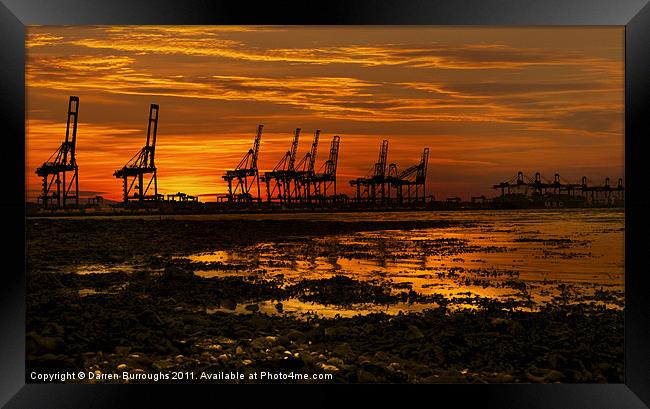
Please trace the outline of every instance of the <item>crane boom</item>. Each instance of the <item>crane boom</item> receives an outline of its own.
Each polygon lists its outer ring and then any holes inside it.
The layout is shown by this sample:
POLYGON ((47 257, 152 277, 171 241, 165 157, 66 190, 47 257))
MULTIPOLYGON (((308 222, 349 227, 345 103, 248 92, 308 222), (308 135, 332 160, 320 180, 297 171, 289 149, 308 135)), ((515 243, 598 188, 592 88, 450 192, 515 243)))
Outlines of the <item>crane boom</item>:
POLYGON ((147 137, 145 150, 144 164, 151 168, 155 168, 154 161, 155 148, 156 142, 157 130, 158 116, 159 106, 156 104, 151 104, 150 109, 148 124, 147 137))
POLYGON ((326 168, 325 173, 329 175, 335 175, 337 167, 340 139, 341 138, 337 135, 333 137, 330 148, 330 152, 328 160, 326 164, 326 168))
POLYGON ((382 143, 379 154, 378 162, 375 164, 374 177, 381 177, 385 176, 386 172, 387 159, 388 147, 388 140, 384 140, 382 143))
MULTIPOLYGON (((70 156, 71 162, 74 162, 76 145, 76 139, 78 120, 78 116, 79 98, 76 96, 70 96, 69 101, 68 114, 66 130, 66 141, 69 145, 70 156), (71 142, 70 139, 70 130, 71 120, 72 122, 72 131, 71 142)), ((67 152, 63 159, 67 161, 67 152)))
POLYGON ((251 161, 251 169, 257 169, 257 163, 259 152, 261 141, 262 132, 263 126, 261 123, 258 127, 253 149, 251 161))
POLYGON ((429 149, 427 146, 423 151, 420 164, 418 171, 417 176, 418 179, 423 180, 426 178, 427 172, 429 153, 429 149))
POLYGON ((316 130, 313 141, 310 153, 309 163, 308 166, 308 170, 309 172, 313 172, 316 158, 317 149, 319 138, 320 133, 321 131, 320 130, 316 130))
POLYGON ((294 135, 293 141, 289 153, 288 169, 286 170, 293 171, 294 169, 296 156, 299 138, 300 131, 301 129, 300 128, 296 128, 294 135))

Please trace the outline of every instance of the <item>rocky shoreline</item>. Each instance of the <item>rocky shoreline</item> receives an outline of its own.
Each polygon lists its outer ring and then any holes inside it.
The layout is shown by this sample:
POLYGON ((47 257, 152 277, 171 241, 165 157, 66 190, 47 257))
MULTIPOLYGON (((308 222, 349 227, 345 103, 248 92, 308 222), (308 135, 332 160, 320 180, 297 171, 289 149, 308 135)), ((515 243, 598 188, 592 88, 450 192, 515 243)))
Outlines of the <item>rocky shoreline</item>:
MULTIPOLYGON (((241 222, 110 220, 42 220, 28 221, 27 332, 27 371, 85 371, 104 374, 118 373, 149 374, 169 371, 250 373, 263 371, 333 374, 331 382, 463 383, 524 382, 623 382, 623 311, 594 303, 556 299, 533 312, 524 312, 516 302, 508 304, 488 299, 477 299, 475 308, 458 310, 451 308, 451 301, 341 276, 293 283, 249 277, 204 278, 196 276, 187 263, 172 257, 194 252, 278 240, 301 240, 307 237, 370 230, 444 227, 454 223, 443 221, 403 222, 289 222, 285 221, 241 222), (388 314, 383 312, 347 317, 298 316, 282 310, 287 299, 337 306, 353 306, 361 302, 388 306, 399 302, 431 305, 419 313, 388 314), (131 263, 134 270, 100 274, 70 274, 75 263, 131 263), (273 315, 260 310, 260 302, 272 299, 277 311, 273 315), (235 313, 236 307, 243 305, 246 313, 235 313)), ((127 382, 152 382, 135 376, 127 382)), ((193 382, 215 382, 212 378, 193 382)))

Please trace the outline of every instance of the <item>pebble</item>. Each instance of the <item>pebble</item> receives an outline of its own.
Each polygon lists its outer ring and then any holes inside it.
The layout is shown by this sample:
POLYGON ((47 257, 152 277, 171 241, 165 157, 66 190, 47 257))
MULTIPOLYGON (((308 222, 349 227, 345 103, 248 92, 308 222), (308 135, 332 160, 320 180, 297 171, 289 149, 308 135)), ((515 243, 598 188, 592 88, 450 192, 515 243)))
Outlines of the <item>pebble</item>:
POLYGON ((340 368, 344 366, 345 364, 343 360, 339 358, 334 357, 327 360, 327 364, 329 364, 340 368))
POLYGON ((395 372, 399 370, 400 370, 401 367, 399 363, 395 362, 393 362, 389 364, 388 367, 389 370, 395 372))
POLYGON ((424 335, 419 328, 414 325, 409 325, 407 333, 405 337, 407 339, 411 340, 424 338, 424 335))
POLYGON ((331 327, 325 328, 324 333, 327 336, 338 337, 342 337, 348 334, 348 329, 342 326, 333 326, 331 327))
POLYGON ((291 329, 287 332, 287 336, 290 340, 298 342, 305 342, 307 338, 307 336, 302 332, 295 329, 291 329))
POLYGON ((49 351, 57 351, 65 346, 65 342, 63 338, 59 337, 45 337, 38 334, 34 332, 28 333, 28 339, 30 338, 34 340, 37 345, 44 350, 49 351))
POLYGON ((235 301, 231 300, 224 300, 222 301, 221 302, 221 306, 225 307, 227 309, 231 310, 235 310, 237 306, 237 304, 235 301))
POLYGON ((284 347, 288 347, 291 343, 291 340, 286 336, 279 336, 277 340, 278 344, 284 346, 284 347))
POLYGON ((354 352, 348 343, 343 343, 336 345, 332 350, 333 353, 338 356, 344 359, 351 360, 354 356, 354 352))
POLYGON ((277 337, 268 336, 266 337, 260 337, 256 338, 252 341, 251 342, 251 347, 257 349, 266 349, 270 348, 275 345, 277 341, 277 337))
POLYGON ((132 348, 127 346, 116 346, 115 349, 115 353, 118 355, 128 355, 132 348))
POLYGON ((333 365, 326 364, 322 364, 322 362, 320 366, 322 370, 329 372, 338 372, 339 370, 339 368, 333 365))
POLYGON ((357 374, 357 378, 359 382, 364 383, 375 383, 378 381, 376 377, 376 376, 369 372, 364 370, 359 370, 357 374))
POLYGON ((260 308, 258 304, 252 304, 245 306, 245 309, 252 312, 256 312, 259 311, 260 308))
POLYGON ((158 360, 160 361, 156 361, 152 364, 155 369, 160 371, 165 370, 174 366, 175 364, 170 360, 158 360))

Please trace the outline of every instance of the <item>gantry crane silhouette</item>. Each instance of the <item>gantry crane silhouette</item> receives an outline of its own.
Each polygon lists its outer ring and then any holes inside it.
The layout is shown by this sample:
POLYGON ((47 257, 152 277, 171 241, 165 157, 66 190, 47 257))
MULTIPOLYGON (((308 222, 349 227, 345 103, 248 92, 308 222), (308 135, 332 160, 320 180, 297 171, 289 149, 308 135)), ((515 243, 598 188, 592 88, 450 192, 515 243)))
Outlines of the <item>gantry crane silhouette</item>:
POLYGON ((320 133, 320 130, 316 130, 314 136, 310 151, 306 153, 304 157, 299 161, 296 167, 296 178, 295 182, 297 197, 301 202, 309 202, 313 199, 311 198, 313 192, 312 185, 314 179, 315 173, 314 169, 320 133))
POLYGON ((141 205, 146 201, 157 201, 160 199, 157 189, 157 169, 155 165, 155 152, 157 129, 159 114, 159 106, 156 104, 151 104, 150 109, 146 141, 146 145, 128 161, 126 165, 113 173, 115 177, 123 180, 123 201, 125 205, 136 203, 141 205), (145 179, 145 175, 151 175, 148 179, 146 187, 144 187, 145 179), (153 194, 148 194, 152 184, 153 182, 153 194), (132 190, 136 191, 131 195, 132 190))
POLYGON ((613 200, 624 201, 624 192, 623 179, 619 177, 616 187, 611 186, 609 177, 606 177, 603 185, 594 185, 592 181, 584 175, 579 182, 573 182, 565 180, 559 173, 555 173, 552 181, 545 179, 540 172, 536 172, 533 177, 528 176, 520 170, 517 174, 506 181, 501 182, 492 186, 496 190, 500 190, 500 197, 505 198, 515 196, 539 198, 581 197, 592 204, 599 200, 604 201, 608 203, 613 200))
POLYGON ((412 202, 412 194, 411 190, 414 186, 414 198, 417 203, 420 199, 425 200, 425 195, 426 181, 429 153, 429 149, 427 146, 423 151, 419 163, 399 172, 397 164, 391 163, 389 167, 387 179, 388 187, 388 197, 390 202, 391 196, 391 191, 395 191, 396 201, 401 205, 404 201, 404 196, 403 187, 407 186, 406 202, 412 202))
POLYGON ((78 173, 78 165, 76 161, 76 139, 78 120, 79 98, 76 96, 70 96, 69 100, 65 140, 57 150, 36 170, 36 174, 43 178, 41 195, 39 199, 42 203, 43 207, 52 207, 56 202, 56 207, 64 207, 69 205, 69 200, 74 200, 74 205, 79 206, 78 173), (68 181, 68 174, 73 174, 68 181), (53 185, 57 186, 53 191, 53 185))
POLYGON ((329 200, 328 189, 332 189, 333 193, 332 197, 335 202, 337 199, 337 194, 336 179, 340 140, 340 136, 336 135, 332 138, 330 146, 329 156, 326 162, 321 167, 313 176, 313 195, 314 199, 322 203, 329 200))
POLYGON ((388 151, 388 140, 383 140, 380 148, 378 160, 367 176, 355 179, 349 182, 352 187, 356 187, 356 198, 357 202, 361 202, 363 196, 365 195, 370 202, 375 203, 377 199, 377 193, 380 197, 383 205, 386 194, 386 183, 387 157, 388 151))
POLYGON ((253 197, 251 191, 253 186, 257 185, 257 195, 255 199, 260 203, 261 197, 258 168, 257 164, 260 147, 263 125, 259 124, 253 147, 245 155, 234 170, 228 170, 222 178, 228 183, 228 193, 227 198, 229 202, 253 202, 253 197), (234 185, 232 181, 236 181, 234 185))
POLYGON ((280 203, 289 204, 297 197, 296 182, 295 162, 300 132, 301 128, 296 128, 294 134, 293 140, 290 148, 276 165, 271 172, 265 172, 263 179, 266 185, 268 203, 277 198, 280 203))

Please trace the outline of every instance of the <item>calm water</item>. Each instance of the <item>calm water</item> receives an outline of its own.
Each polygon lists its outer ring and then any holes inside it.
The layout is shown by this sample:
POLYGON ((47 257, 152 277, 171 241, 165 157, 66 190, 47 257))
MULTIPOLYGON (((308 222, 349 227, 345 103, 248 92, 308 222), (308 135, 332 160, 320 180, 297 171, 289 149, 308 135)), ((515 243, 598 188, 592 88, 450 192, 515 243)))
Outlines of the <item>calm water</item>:
MULTIPOLYGON (((527 210, 509 211, 422 212, 248 215, 216 215, 187 217, 202 219, 244 218, 251 219, 299 219, 341 221, 360 220, 456 220, 472 222, 469 226, 410 230, 389 230, 301 239, 289 238, 285 241, 264 243, 235 251, 216 251, 185 256, 200 269, 195 273, 203 277, 218 277, 230 275, 271 279, 280 278, 288 285, 307 279, 321 279, 340 275, 390 287, 394 293, 412 290, 425 295, 444 295, 457 308, 475 308, 474 298, 486 297, 501 300, 530 300, 532 309, 554 300, 592 302, 614 308, 622 308, 624 299, 624 214, 622 210, 594 209, 588 210, 536 211, 527 210)), ((344 308, 294 300, 283 300, 283 314, 314 313, 327 316, 338 314, 343 316, 380 311, 391 313, 418 311, 436 306, 422 303, 407 303, 385 306, 360 304, 344 308)), ((269 300, 259 305, 262 311, 280 314, 275 307, 277 300, 269 300)), ((244 306, 239 305, 233 311, 245 313, 244 306)), ((211 311, 225 310, 217 306, 211 311)))

